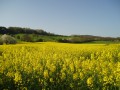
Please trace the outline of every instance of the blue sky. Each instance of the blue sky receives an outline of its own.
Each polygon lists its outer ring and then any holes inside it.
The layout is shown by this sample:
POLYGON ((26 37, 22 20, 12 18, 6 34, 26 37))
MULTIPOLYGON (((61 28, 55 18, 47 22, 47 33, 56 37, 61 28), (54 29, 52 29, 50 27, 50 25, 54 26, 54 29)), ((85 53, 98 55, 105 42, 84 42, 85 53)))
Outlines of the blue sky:
POLYGON ((7 27, 12 26, 23 27, 27 27, 35 29, 42 29, 48 32, 59 34, 67 35, 76 34, 87 35, 85 34, 90 35, 107 36, 120 37, 120 0, 0 0, 0 26, 3 26, 7 27))

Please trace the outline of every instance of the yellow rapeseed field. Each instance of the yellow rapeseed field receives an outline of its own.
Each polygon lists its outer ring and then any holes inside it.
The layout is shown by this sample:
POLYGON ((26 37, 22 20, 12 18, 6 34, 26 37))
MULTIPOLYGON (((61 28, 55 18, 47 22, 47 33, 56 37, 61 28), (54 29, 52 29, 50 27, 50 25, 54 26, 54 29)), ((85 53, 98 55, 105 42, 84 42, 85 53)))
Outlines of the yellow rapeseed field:
POLYGON ((12 45, 1 45, 0 48, 0 90, 119 90, 120 88, 120 45, 118 44, 112 44, 108 45, 102 44, 68 44, 48 42, 44 42, 46 43, 31 43, 12 45))

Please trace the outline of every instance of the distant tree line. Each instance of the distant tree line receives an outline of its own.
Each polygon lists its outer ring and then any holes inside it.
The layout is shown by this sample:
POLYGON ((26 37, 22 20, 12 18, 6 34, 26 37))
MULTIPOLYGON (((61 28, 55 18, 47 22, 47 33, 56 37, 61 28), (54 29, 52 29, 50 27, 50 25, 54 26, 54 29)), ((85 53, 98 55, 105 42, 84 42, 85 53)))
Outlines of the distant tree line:
POLYGON ((0 30, 0 34, 11 34, 9 35, 13 34, 11 35, 18 34, 31 34, 44 35, 55 35, 55 34, 47 32, 41 29, 32 29, 28 28, 14 27, 7 27, 9 28, 3 27, 1 25, 0 30))
POLYGON ((69 38, 65 39, 63 38, 58 40, 59 42, 70 43, 86 43, 96 41, 107 41, 116 42, 120 41, 120 37, 115 38, 111 37, 102 37, 98 36, 86 35, 71 35, 69 38))

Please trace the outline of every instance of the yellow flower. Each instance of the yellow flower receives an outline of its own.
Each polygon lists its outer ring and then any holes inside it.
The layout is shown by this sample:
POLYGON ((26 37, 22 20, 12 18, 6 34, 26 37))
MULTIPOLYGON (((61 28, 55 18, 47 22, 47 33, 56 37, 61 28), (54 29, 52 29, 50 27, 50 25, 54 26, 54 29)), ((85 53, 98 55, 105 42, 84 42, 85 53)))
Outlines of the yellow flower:
POLYGON ((91 77, 90 76, 87 80, 87 85, 91 87, 93 86, 93 78, 91 77))
POLYGON ((17 82, 21 80, 22 80, 21 76, 19 72, 17 72, 14 74, 14 78, 15 82, 17 82))
POLYGON ((71 62, 70 67, 71 71, 74 72, 74 64, 72 63, 71 62))
POLYGON ((80 79, 83 79, 84 77, 84 75, 81 71, 80 73, 80 79))
POLYGON ((51 72, 55 72, 56 68, 55 64, 54 66, 53 64, 50 68, 51 72))
POLYGON ((75 73, 73 75, 73 80, 77 80, 78 79, 78 75, 79 74, 75 73))
POLYGON ((54 82, 52 77, 51 79, 50 77, 50 82, 54 82))
POLYGON ((61 78, 62 80, 66 78, 66 74, 63 72, 61 76, 61 78))
POLYGON ((49 77, 48 70, 45 70, 44 73, 44 77, 45 79, 49 77))

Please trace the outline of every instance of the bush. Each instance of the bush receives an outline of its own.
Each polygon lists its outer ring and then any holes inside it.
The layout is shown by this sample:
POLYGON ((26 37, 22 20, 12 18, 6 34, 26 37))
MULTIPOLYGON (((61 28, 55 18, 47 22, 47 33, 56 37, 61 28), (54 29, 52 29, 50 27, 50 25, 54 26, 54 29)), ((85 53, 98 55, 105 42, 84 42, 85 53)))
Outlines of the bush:
POLYGON ((4 44, 3 43, 0 37, 0 45, 4 44))
POLYGON ((58 42, 66 43, 70 43, 70 40, 66 39, 58 39, 58 42))
POLYGON ((15 44, 16 43, 16 39, 13 37, 9 35, 4 34, 4 35, 1 36, 1 39, 2 43, 9 44, 15 44))
POLYGON ((24 34, 21 38, 22 41, 31 42, 33 41, 32 37, 30 35, 26 34, 24 34))
POLYGON ((45 41, 41 38, 40 38, 35 41, 37 42, 41 42, 45 41))

